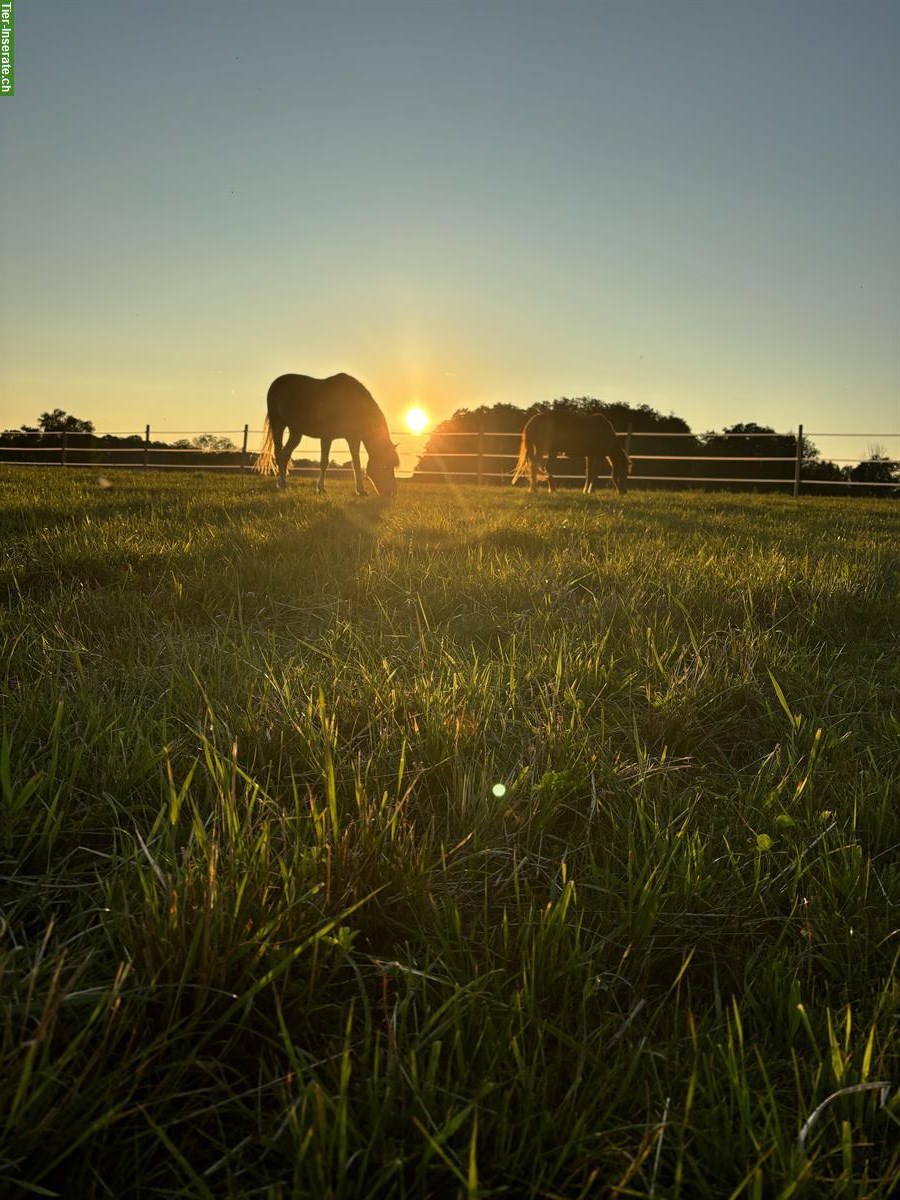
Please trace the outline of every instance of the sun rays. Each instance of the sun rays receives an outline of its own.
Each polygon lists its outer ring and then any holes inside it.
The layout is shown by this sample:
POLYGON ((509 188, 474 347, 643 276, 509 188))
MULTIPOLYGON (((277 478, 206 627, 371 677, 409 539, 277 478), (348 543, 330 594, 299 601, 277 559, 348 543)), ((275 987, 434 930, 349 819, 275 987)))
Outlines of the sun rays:
POLYGON ((421 406, 415 405, 407 410, 404 415, 404 422, 407 429, 414 434, 421 434, 425 432, 431 424, 431 420, 427 412, 421 406))

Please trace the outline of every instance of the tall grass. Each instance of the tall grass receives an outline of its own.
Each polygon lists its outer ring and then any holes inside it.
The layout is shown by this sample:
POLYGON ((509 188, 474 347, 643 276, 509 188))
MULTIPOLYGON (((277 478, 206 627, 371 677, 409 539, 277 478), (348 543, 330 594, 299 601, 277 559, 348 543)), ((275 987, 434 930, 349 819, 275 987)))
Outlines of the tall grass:
POLYGON ((2 975, 0 1192, 56 1196, 481 1197, 888 1197, 900 1178, 898 695, 898 512, 892 502, 669 494, 528 496, 518 490, 405 487, 394 505, 355 501, 341 484, 325 499, 300 482, 281 494, 268 481, 124 475, 102 490, 88 472, 0 473, 2 672, 0 676, 0 971, 2 975))

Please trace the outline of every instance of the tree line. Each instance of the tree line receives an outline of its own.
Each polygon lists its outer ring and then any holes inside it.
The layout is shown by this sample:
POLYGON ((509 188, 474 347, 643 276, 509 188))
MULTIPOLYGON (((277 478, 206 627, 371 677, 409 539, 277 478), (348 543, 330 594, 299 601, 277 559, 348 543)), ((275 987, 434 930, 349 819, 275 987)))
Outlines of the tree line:
MULTIPOLYGON (((414 478, 433 482, 455 477, 482 478, 485 483, 506 482, 511 476, 523 427, 528 418, 540 411, 571 410, 603 413, 620 433, 631 428, 633 455, 660 456, 635 463, 635 477, 667 479, 665 486, 679 487, 679 479, 707 477, 712 487, 722 486, 719 479, 759 491, 794 480, 798 439, 792 434, 774 436, 774 429, 751 422, 737 423, 720 432, 694 434, 685 420, 673 414, 664 415, 645 404, 634 406, 583 396, 538 403, 524 410, 508 403, 459 410, 435 427, 415 468, 414 478), (738 457, 754 459, 782 459, 774 462, 732 462, 715 460, 738 457), (771 480, 772 484, 746 482, 748 475, 771 480)), ((817 447, 804 435, 801 446, 802 480, 833 484, 836 492, 849 482, 861 484, 900 483, 900 463, 890 460, 878 446, 871 447, 868 457, 854 465, 840 465, 822 458, 817 447)), ((572 465, 572 473, 578 475, 583 468, 580 462, 572 465)), ((873 494, 884 494, 885 489, 871 488, 873 494)), ((582 486, 580 479, 571 481, 572 486, 582 486)), ((688 482, 680 486, 704 486, 688 482)), ((816 489, 829 492, 828 486, 816 489)))
MULTIPOLYGON (((782 487, 794 478, 797 449, 796 435, 778 435, 769 427, 750 422, 731 425, 721 432, 693 433, 685 420, 673 414, 664 415, 645 404, 630 406, 585 396, 538 403, 525 410, 508 403, 460 409, 433 429, 412 475, 417 481, 440 482, 450 479, 502 483, 510 479, 525 420, 539 411, 566 409, 604 413, 619 432, 631 429, 634 455, 661 456, 638 461, 635 473, 639 478, 665 479, 665 487, 703 487, 703 482, 678 484, 680 479, 709 478, 709 487, 732 486, 757 490, 782 487), (783 460, 755 463, 719 461, 730 457, 783 460), (751 474, 773 482, 746 482, 751 474), (679 433, 677 439, 660 435, 679 433)), ((36 425, 0 432, 0 462, 15 463, 28 451, 28 461, 58 465, 64 434, 67 462, 73 465, 141 465, 146 449, 152 450, 152 466, 231 466, 250 465, 230 438, 208 433, 167 442, 132 435, 96 434, 93 423, 57 409, 40 414, 36 425)), ((900 484, 900 464, 874 445, 866 458, 853 465, 839 465, 822 457, 817 447, 804 435, 801 447, 802 479, 823 484, 816 491, 847 491, 845 484, 900 484)), ((853 493, 894 494, 890 489, 857 487, 853 493)), ((297 466, 318 467, 318 458, 293 460, 297 466)), ((581 463, 573 464, 572 473, 578 475, 581 463)))
POLYGON ((27 425, 0 433, 0 462, 15 463, 25 457, 29 462, 58 464, 64 439, 66 450, 66 461, 72 465, 107 465, 141 463, 146 449, 153 449, 152 465, 240 465, 241 451, 230 438, 212 434, 203 434, 191 439, 181 438, 173 442, 146 439, 138 434, 132 435, 96 434, 93 422, 74 416, 59 408, 40 414, 35 426, 27 425))
MULTIPOLYGON (((80 418, 58 408, 40 415, 35 426, 27 425, 0 433, 0 463, 16 463, 25 459, 31 463, 59 464, 64 434, 67 464, 75 466, 143 465, 146 451, 152 451, 147 460, 153 467, 220 466, 251 465, 253 456, 247 455, 227 436, 204 433, 189 439, 182 437, 174 441, 148 440, 140 435, 97 434, 92 421, 80 418)), ((319 460, 294 458, 295 465, 319 468, 319 460)))

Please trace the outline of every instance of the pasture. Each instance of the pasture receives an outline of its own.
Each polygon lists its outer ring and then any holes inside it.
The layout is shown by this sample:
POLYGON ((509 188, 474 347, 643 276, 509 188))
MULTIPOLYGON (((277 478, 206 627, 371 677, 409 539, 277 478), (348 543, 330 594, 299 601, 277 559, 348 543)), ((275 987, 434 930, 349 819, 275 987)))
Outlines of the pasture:
POLYGON ((524 490, 402 486, 394 504, 355 500, 347 482, 316 498, 312 482, 120 473, 105 490, 89 472, 5 470, 0 476, 2 671, 0 675, 0 964, 2 995, 0 1192, 67 1197, 667 1197, 888 1197, 900 1173, 900 1004, 899 507, 892 502, 636 492, 528 496, 524 490))

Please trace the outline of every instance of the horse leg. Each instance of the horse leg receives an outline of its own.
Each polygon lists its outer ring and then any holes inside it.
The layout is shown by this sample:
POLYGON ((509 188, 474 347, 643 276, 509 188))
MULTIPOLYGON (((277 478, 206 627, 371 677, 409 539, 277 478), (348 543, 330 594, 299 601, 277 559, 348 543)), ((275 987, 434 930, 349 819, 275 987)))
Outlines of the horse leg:
POLYGON ((359 454, 360 441, 356 440, 347 439, 352 462, 357 496, 364 497, 366 493, 363 478, 359 454))
POLYGON ((325 490, 325 477, 329 459, 332 439, 329 437, 322 436, 320 440, 321 453, 320 454, 320 469, 319 478, 317 482, 316 490, 318 494, 324 494, 325 490))
POLYGON ((548 454, 546 462, 546 469, 548 485, 548 491, 552 494, 555 490, 554 472, 557 464, 555 451, 551 449, 548 454))
POLYGON ((286 481, 287 467, 294 450, 301 439, 302 434, 295 435, 292 429, 288 428, 288 436, 283 448, 280 444, 286 426, 273 427, 273 434, 276 451, 275 455, 278 468, 278 485, 281 489, 286 487, 286 481))
POLYGON ((613 474, 614 484, 618 493, 624 496, 627 491, 627 484, 630 467, 622 466, 620 463, 618 466, 614 465, 613 470, 613 474))
POLYGON ((595 461, 591 456, 587 456, 585 460, 585 482, 583 490, 584 494, 589 494, 593 492, 595 478, 597 473, 595 461))

